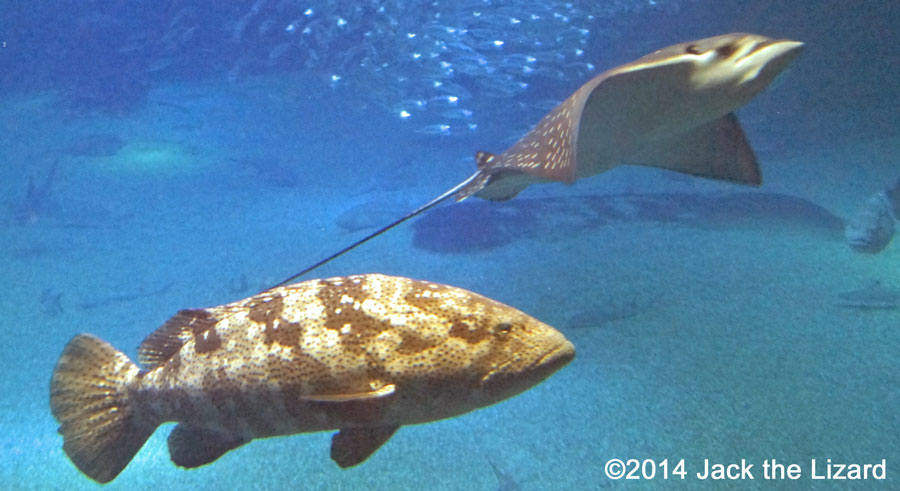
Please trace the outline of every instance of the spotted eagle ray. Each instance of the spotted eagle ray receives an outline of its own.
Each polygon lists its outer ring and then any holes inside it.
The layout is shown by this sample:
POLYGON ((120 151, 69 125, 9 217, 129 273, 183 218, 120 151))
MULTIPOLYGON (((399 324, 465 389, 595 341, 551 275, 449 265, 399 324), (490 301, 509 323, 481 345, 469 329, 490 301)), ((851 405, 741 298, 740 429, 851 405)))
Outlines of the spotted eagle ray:
POLYGON ((600 74, 582 86, 540 120, 533 129, 499 156, 484 151, 476 154, 477 170, 473 175, 426 204, 279 283, 284 284, 311 271, 451 197, 461 201, 472 195, 491 200, 508 200, 533 183, 555 181, 567 183, 603 172, 624 164, 650 166, 703 177, 759 186, 762 179, 758 163, 734 112, 766 87, 800 52, 804 43, 745 33, 732 33, 667 47, 600 74))

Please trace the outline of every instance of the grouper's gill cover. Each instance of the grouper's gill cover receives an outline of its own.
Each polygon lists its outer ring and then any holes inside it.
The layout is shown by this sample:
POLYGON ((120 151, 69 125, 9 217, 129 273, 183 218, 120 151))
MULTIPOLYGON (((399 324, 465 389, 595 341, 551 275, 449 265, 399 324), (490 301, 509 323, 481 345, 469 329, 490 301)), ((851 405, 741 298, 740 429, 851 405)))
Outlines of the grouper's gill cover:
POLYGON ((183 310, 145 339, 138 351, 143 371, 112 347, 94 336, 79 334, 63 350, 51 380, 51 408, 64 438, 64 450, 80 470, 97 481, 108 482, 117 476, 161 422, 179 422, 167 440, 173 462, 186 468, 202 465, 255 438, 336 429, 330 456, 342 467, 354 466, 369 457, 400 425, 420 423, 451 417, 500 401, 537 384, 573 358, 574 347, 561 333, 516 309, 460 288, 404 278, 372 274, 310 281, 273 289, 234 303, 206 309, 183 310))

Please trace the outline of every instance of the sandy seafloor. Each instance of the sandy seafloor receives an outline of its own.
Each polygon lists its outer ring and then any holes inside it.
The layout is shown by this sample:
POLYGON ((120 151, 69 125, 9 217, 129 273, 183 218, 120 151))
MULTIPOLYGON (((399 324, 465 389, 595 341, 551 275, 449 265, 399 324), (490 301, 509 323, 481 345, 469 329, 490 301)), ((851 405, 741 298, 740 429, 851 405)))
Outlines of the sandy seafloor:
MULTIPOLYGON (((854 253, 843 242, 841 223, 868 196, 897 179, 899 140, 877 139, 837 146, 826 144, 774 160, 761 153, 765 186, 751 189, 640 169, 619 169, 577 184, 537 186, 512 201, 492 207, 475 199, 437 209, 414 226, 404 226, 314 273, 316 277, 377 271, 444 282, 473 290, 520 308, 563 331, 578 347, 575 361, 542 384, 508 401, 450 420, 403 428, 364 465, 342 471, 328 458, 330 432, 253 442, 200 469, 185 471, 170 464, 164 442, 171 425, 161 427, 109 489, 498 489, 494 464, 525 490, 623 488, 740 489, 843 488, 848 482, 809 481, 810 459, 863 464, 888 460, 888 482, 860 483, 867 489, 897 488, 900 459, 900 310, 859 311, 839 307, 839 294, 878 281, 899 290, 900 243, 873 257, 854 253), (609 458, 687 460, 686 480, 611 481, 602 472, 609 458), (705 460, 754 463, 754 482, 710 482, 691 478, 705 460), (771 458, 801 465, 804 477, 793 483, 762 481, 761 462, 771 458)), ((95 489, 66 459, 48 405, 48 380, 61 347, 77 332, 92 332, 134 356, 137 343, 179 309, 222 304, 251 294, 351 240, 395 210, 427 200, 468 175, 472 148, 378 129, 384 122, 328 113, 328 100, 315 103, 284 80, 251 79, 230 87, 160 87, 140 110, 125 117, 59 118, 53 94, 16 95, 5 101, 0 119, 5 129, 0 185, 5 202, 1 232, 0 357, 4 371, 0 388, 0 487, 7 489, 95 489), (124 140, 178 149, 178 155, 153 168, 65 150, 76 140, 90 134, 116 134, 124 140), (40 183, 56 157, 61 161, 50 192, 22 221, 14 214, 25 198, 29 175, 40 183), (354 207, 372 216, 356 218, 354 207)), ((778 114, 756 124, 778 125, 804 114, 778 114)), ((747 123, 751 142, 760 132, 747 123)))

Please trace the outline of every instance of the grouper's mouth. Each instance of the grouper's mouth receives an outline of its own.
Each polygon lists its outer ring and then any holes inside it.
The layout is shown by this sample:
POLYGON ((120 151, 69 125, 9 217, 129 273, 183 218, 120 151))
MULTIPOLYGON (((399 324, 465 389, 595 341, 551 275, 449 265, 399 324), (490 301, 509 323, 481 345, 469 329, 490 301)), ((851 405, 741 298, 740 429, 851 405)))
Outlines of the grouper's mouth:
POLYGON ((544 367, 550 368, 554 371, 560 368, 572 360, 575 355, 574 345, 567 340, 564 340, 552 350, 540 358, 535 364, 537 367, 546 368, 544 367))
POLYGON ((511 362, 502 363, 481 379, 481 385, 486 388, 499 388, 515 379, 520 380, 504 388, 514 393, 519 392, 542 381, 571 361, 575 355, 574 345, 563 337, 560 342, 549 351, 529 365, 520 370, 512 371, 506 370, 511 362))

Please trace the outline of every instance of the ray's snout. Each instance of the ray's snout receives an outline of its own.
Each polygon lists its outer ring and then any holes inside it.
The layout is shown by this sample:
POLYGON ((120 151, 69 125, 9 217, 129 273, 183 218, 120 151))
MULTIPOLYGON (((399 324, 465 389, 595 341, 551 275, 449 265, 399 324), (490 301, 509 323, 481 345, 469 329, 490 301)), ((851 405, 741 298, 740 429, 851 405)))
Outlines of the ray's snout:
POLYGON ((773 39, 758 35, 746 34, 738 43, 743 45, 742 49, 738 48, 734 63, 737 73, 743 73, 739 83, 746 86, 752 96, 764 89, 803 51, 804 43, 788 39, 773 39))
POLYGON ((780 39, 778 40, 768 40, 755 46, 751 53, 760 55, 765 60, 763 72, 771 72, 771 78, 775 77, 801 53, 805 43, 787 39, 780 39))

